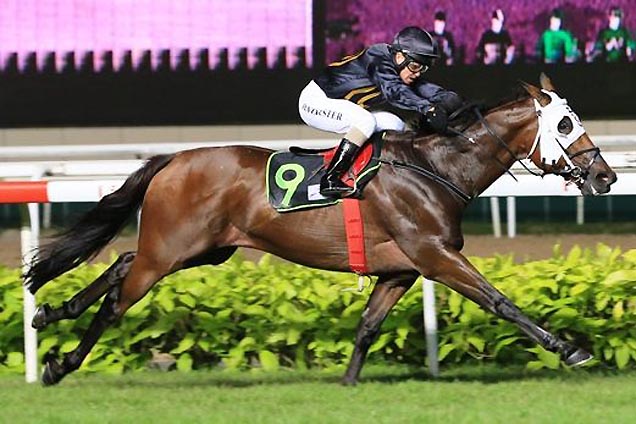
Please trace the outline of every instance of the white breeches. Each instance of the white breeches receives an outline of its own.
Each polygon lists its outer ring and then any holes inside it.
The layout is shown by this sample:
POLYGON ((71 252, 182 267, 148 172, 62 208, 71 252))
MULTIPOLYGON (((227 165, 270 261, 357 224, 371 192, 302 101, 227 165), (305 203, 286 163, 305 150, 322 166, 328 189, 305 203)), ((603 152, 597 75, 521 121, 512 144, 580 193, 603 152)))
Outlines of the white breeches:
POLYGON ((346 134, 353 128, 357 129, 368 139, 375 132, 383 130, 393 130, 402 131, 406 128, 404 121, 394 114, 383 111, 371 112, 356 104, 347 100, 328 98, 324 91, 312 80, 301 92, 298 105, 301 118, 307 125, 324 131, 342 134, 346 134))

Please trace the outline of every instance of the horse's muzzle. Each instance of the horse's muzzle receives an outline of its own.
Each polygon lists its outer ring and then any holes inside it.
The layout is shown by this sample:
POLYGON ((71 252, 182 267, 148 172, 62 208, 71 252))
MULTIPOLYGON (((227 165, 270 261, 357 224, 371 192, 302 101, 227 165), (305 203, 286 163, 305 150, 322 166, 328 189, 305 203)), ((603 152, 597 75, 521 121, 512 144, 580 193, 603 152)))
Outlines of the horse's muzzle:
POLYGON ((611 185, 616 182, 617 178, 616 173, 607 167, 608 169, 596 171, 592 168, 583 181, 579 188, 580 188, 582 194, 587 196, 591 195, 593 196, 607 193, 611 190, 611 185))

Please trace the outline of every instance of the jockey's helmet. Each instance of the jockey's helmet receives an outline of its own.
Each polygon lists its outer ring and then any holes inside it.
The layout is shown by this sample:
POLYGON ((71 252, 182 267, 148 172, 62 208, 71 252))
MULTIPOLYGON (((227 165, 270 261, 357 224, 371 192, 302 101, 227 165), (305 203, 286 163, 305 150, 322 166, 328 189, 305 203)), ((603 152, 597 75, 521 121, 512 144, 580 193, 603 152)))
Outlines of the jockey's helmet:
POLYGON ((438 46, 435 40, 427 31, 415 26, 411 26, 403 29, 396 34, 391 46, 394 51, 404 54, 406 58, 427 66, 431 66, 436 58, 437 60, 440 56, 438 46))

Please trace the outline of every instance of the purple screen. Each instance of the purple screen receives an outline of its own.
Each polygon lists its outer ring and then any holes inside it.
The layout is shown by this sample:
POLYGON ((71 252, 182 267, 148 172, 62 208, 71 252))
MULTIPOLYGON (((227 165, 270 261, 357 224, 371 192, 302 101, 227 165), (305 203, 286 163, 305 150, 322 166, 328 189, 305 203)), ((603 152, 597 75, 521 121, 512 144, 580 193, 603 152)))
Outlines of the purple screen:
POLYGON ((225 57, 227 69, 235 69, 241 65, 250 69, 256 66, 285 68, 293 67, 300 61, 305 66, 311 66, 312 54, 312 0, 110 0, 3 0, 0 9, 0 71, 12 57, 21 72, 34 60, 33 66, 41 71, 47 64, 57 72, 71 61, 74 67, 79 67, 81 62, 89 60, 91 69, 102 70, 105 53, 111 53, 112 67, 116 70, 121 67, 125 56, 129 56, 134 69, 145 56, 153 70, 168 56, 168 66, 174 69, 187 51, 186 67, 195 68, 204 57, 209 68, 216 68, 220 59, 225 57), (200 51, 207 51, 207 56, 200 56, 200 51))
POLYGON ((633 35, 636 28, 636 0, 615 0, 611 1, 587 0, 554 1, 550 0, 450 0, 435 2, 420 0, 364 1, 359 0, 327 0, 327 24, 326 61, 330 62, 357 51, 369 44, 391 41, 396 32, 407 25, 416 25, 432 31, 435 12, 442 10, 446 12, 447 29, 454 35, 456 45, 465 52, 463 63, 474 63, 475 51, 482 33, 490 27, 490 20, 493 10, 501 8, 505 15, 505 27, 509 32, 519 56, 529 58, 533 56, 536 43, 541 33, 547 28, 550 14, 555 7, 561 8, 564 13, 563 26, 572 32, 577 41, 582 54, 581 60, 585 60, 585 54, 593 45, 599 30, 607 25, 609 7, 619 6, 624 13, 623 22, 633 35))

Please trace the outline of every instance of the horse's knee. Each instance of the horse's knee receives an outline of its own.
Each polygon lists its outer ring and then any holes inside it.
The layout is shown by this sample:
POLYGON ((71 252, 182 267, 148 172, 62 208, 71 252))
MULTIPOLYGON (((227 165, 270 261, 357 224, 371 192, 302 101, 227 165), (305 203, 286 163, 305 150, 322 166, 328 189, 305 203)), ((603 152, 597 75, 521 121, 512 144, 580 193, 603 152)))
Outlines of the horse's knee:
POLYGON ((379 317, 369 313, 370 310, 368 308, 364 311, 358 330, 357 342, 371 343, 375 340, 379 332, 381 323, 383 317, 379 317))
POLYGON ((116 283, 123 278, 124 278, 129 271, 132 265, 132 263, 137 253, 133 251, 121 254, 114 265, 113 272, 112 276, 110 277, 110 281, 116 283))

